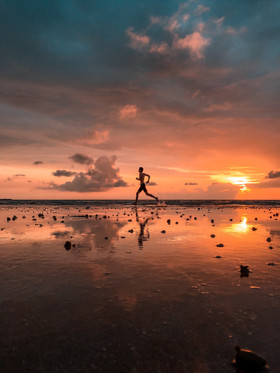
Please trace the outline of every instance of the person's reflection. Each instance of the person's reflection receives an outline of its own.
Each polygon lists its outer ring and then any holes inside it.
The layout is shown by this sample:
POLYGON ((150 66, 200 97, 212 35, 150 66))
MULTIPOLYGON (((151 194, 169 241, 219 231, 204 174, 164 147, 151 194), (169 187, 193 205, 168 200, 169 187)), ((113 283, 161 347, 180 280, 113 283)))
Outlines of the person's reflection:
POLYGON ((147 241, 149 238, 150 237, 148 229, 146 229, 146 235, 145 232, 145 228, 148 222, 151 218, 150 217, 146 218, 142 223, 139 219, 138 210, 136 206, 135 210, 136 214, 136 221, 138 222, 140 229, 138 239, 138 243, 139 249, 142 249, 143 247, 143 241, 147 241))

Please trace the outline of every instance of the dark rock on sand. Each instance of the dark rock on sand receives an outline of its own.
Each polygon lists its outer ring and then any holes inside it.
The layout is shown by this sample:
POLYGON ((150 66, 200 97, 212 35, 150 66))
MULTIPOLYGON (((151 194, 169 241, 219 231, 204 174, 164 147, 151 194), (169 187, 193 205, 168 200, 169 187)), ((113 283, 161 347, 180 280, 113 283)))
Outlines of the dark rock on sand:
POLYGON ((250 266, 246 266, 240 265, 240 276, 243 277, 248 277, 250 272, 249 267, 250 266))
POLYGON ((269 236, 267 239, 267 242, 271 242, 271 238, 269 236))
POLYGON ((17 216, 13 216, 12 220, 15 221, 17 218, 17 216))
POLYGON ((64 247, 67 251, 71 249, 71 242, 70 241, 66 241, 64 245, 64 247))
POLYGON ((133 233, 133 229, 129 229, 131 230, 128 230, 129 233, 133 233))
POLYGON ((53 220, 56 221, 57 220, 56 216, 53 216, 53 220))
POLYGON ((220 243, 220 244, 215 245, 218 247, 224 247, 224 244, 220 243))
POLYGON ((245 372, 252 371, 250 372, 258 371, 266 366, 267 363, 265 359, 254 352, 250 350, 241 349, 239 346, 236 346, 236 354, 235 358, 232 363, 239 369, 241 369, 245 371, 245 372))
POLYGON ((215 234, 211 234, 210 236, 211 238, 215 238, 216 237, 215 234))
POLYGON ((12 219, 9 217, 7 217, 7 221, 10 221, 12 219))
POLYGON ((162 230, 161 233, 166 233, 166 230, 162 230))

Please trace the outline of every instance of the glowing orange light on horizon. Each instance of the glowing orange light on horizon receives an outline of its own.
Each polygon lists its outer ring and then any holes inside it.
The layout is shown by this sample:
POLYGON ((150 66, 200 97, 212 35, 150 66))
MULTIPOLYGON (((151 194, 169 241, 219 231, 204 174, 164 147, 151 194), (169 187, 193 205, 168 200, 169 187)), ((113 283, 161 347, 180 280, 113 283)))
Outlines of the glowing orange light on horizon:
POLYGON ((252 184, 256 182, 251 180, 246 176, 230 176, 232 177, 228 177, 228 179, 232 184, 240 186, 240 190, 241 192, 248 191, 251 189, 247 188, 247 184, 252 184))

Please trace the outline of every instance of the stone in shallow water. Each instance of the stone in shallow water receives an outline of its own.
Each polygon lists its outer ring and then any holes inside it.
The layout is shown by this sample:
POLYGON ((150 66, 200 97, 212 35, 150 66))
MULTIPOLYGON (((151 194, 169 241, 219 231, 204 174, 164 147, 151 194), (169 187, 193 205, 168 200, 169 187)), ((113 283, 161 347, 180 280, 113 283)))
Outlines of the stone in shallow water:
POLYGON ((64 245, 64 247, 67 251, 71 249, 71 242, 70 241, 66 241, 64 245))
POLYGON ((262 369, 266 366, 267 363, 265 359, 254 352, 250 350, 241 349, 239 346, 236 346, 236 354, 235 358, 232 363, 239 369, 242 369, 246 371, 251 371, 251 372, 262 369))

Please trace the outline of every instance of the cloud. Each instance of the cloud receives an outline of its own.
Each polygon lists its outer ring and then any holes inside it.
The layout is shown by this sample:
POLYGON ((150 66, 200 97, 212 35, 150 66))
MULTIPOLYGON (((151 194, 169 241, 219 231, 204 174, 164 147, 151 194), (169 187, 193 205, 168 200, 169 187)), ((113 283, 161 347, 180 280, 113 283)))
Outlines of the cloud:
POLYGON ((196 31, 191 34, 186 35, 184 38, 177 38, 172 46, 176 49, 182 49, 180 50, 188 49, 190 52, 191 56, 195 59, 201 59, 204 57, 203 52, 206 46, 210 45, 210 40, 209 38, 205 38, 198 32, 196 31))
POLYGON ((132 27, 129 27, 126 32, 130 39, 130 45, 133 49, 138 50, 143 50, 147 48, 150 42, 150 38, 146 35, 144 35, 138 34, 134 32, 132 27))
POLYGON ((57 170, 51 174, 55 175, 53 176, 59 177, 63 176, 66 177, 70 177, 76 174, 77 173, 73 171, 61 170, 57 170))
POLYGON ((36 165, 40 165, 44 163, 41 161, 34 161, 33 164, 36 165))
POLYGON ((79 193, 94 192, 105 191, 114 188, 123 187, 127 187, 128 185, 121 177, 119 174, 119 168, 115 168, 116 156, 109 157, 105 156, 100 156, 94 163, 93 161, 93 166, 89 166, 85 172, 76 173, 76 174, 73 180, 59 185, 52 182, 49 189, 56 189, 64 191, 81 192, 79 193))
POLYGON ((210 10, 210 8, 208 7, 202 6, 204 5, 200 5, 196 8, 195 13, 199 15, 200 15, 206 12, 209 12, 210 10))
POLYGON ((69 157, 69 159, 71 159, 75 162, 80 164, 89 165, 93 164, 94 162, 92 158, 80 153, 73 154, 75 155, 69 157))
POLYGON ((154 186, 159 185, 157 183, 153 182, 149 182, 148 185, 150 186, 154 186))
POLYGON ((126 105, 120 110, 119 115, 121 119, 132 119, 136 117, 137 111, 138 109, 136 105, 126 105))
POLYGON ((187 182, 183 185, 190 186, 198 185, 198 183, 194 182, 187 182))
POLYGON ((16 177, 24 177, 27 175, 23 174, 17 174, 12 176, 16 177))
POLYGON ((279 178, 280 176, 280 171, 272 171, 274 170, 270 171, 266 177, 264 178, 269 179, 279 178))
POLYGON ((237 29, 231 26, 228 26, 226 30, 226 34, 235 35, 239 35, 244 33, 247 32, 247 28, 244 26, 243 26, 239 29, 237 29))
POLYGON ((234 185, 230 183, 214 183, 209 186, 208 187, 206 191, 202 193, 200 193, 200 198, 211 199, 235 199, 238 195, 240 188, 238 185, 234 185))

